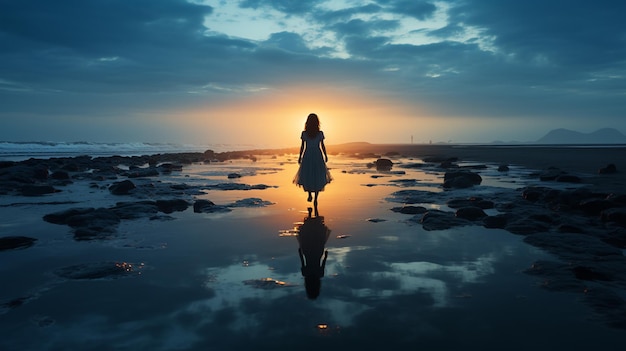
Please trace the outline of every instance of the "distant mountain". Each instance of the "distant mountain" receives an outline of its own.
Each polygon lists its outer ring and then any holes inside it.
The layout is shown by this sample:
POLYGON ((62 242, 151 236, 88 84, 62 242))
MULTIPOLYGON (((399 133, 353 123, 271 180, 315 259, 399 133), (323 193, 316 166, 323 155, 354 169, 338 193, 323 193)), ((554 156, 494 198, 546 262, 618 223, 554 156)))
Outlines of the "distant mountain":
POLYGON ((626 144, 626 136, 617 130, 612 128, 605 128, 589 133, 583 133, 561 128, 552 130, 535 142, 539 144, 626 144))

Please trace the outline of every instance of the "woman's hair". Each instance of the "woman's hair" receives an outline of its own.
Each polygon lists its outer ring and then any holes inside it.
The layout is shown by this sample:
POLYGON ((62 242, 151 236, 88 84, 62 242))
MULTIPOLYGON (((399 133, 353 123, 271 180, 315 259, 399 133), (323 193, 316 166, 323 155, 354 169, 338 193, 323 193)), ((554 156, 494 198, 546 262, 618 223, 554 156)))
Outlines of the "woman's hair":
POLYGON ((308 115, 305 125, 305 130, 309 138, 314 138, 320 130, 320 124, 318 116, 314 113, 312 113, 308 115))

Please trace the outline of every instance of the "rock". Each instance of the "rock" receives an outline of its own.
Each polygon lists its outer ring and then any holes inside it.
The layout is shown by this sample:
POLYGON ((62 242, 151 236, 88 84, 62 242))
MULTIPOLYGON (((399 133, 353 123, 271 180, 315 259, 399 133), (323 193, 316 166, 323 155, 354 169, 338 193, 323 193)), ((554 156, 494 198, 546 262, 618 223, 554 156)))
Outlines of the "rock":
POLYGON ((189 207, 189 203, 187 201, 180 199, 174 199, 170 200, 157 200, 156 205, 161 212, 168 214, 172 213, 175 211, 185 211, 189 207))
POLYGON ((626 208, 620 207, 618 208, 612 208, 602 211, 600 216, 601 216, 602 221, 607 222, 613 222, 619 225, 626 227, 626 208))
POLYGON ((124 174, 129 178, 141 178, 154 177, 159 176, 159 173, 157 169, 153 167, 150 167, 146 168, 136 168, 124 174))
POLYGON ((70 178, 69 174, 67 172, 63 171, 56 171, 52 173, 51 172, 50 177, 51 179, 60 180, 69 180, 70 178))
POLYGON ((449 229, 458 226, 462 226, 471 224, 472 223, 464 219, 455 217, 454 213, 437 210, 429 210, 421 216, 417 215, 413 217, 412 221, 419 221, 422 225, 424 229, 428 231, 441 230, 449 229))
POLYGON ((575 183, 580 183, 581 181, 580 177, 573 175, 566 174, 562 174, 562 175, 557 176, 555 180, 558 182, 575 183))
POLYGON ((88 280, 115 279, 139 274, 139 270, 143 268, 143 264, 135 264, 124 262, 97 262, 99 263, 81 264, 64 267, 53 272, 58 276, 63 278, 77 280, 88 280))
POLYGON ((231 173, 227 175, 228 179, 232 179, 241 178, 242 176, 240 174, 236 173, 231 173))
POLYGON ((120 219, 134 219, 156 215, 159 211, 155 201, 139 201, 137 202, 119 202, 114 206, 110 208, 120 219))
POLYGON ((0 237, 0 251, 14 249, 20 249, 27 248, 33 245, 37 239, 29 237, 21 236, 8 236, 4 237, 0 237))
POLYGON ((125 180, 123 181, 114 183, 109 187, 109 191, 114 195, 125 195, 129 194, 130 191, 136 188, 135 184, 131 181, 129 180, 125 180))
POLYGON ((389 199, 390 201, 402 203, 406 204, 427 203, 434 203, 433 193, 428 191, 410 189, 408 190, 402 190, 392 193, 389 199))
POLYGON ((455 217, 460 218, 466 219, 472 221, 476 220, 481 219, 488 216, 486 214, 481 208, 472 206, 467 206, 469 207, 463 207, 458 209, 455 213, 455 217))
POLYGON ((549 167, 539 173, 539 179, 542 181, 552 181, 556 180, 559 176, 564 174, 565 173, 558 168, 554 167, 549 167))
POLYGON ((389 171, 392 169, 393 163, 391 160, 383 158, 381 158, 375 161, 375 163, 376 169, 379 171, 389 171))
POLYGON ((596 268, 592 267, 581 266, 577 266, 572 268, 573 273, 577 279, 589 281, 598 281, 596 280, 605 281, 611 281, 614 279, 610 275, 603 272, 599 272, 596 268))
POLYGON ((20 188, 19 193, 24 196, 40 196, 53 193, 60 192, 60 190, 54 188, 53 186, 49 185, 25 185, 20 188))
POLYGON ((601 174, 612 174, 617 173, 617 169, 615 165, 613 164, 608 164, 607 166, 599 169, 598 173, 601 174))
POLYGON ((162 172, 166 173, 170 173, 174 171, 182 171, 183 167, 183 165, 179 164, 168 163, 164 163, 160 165, 159 164, 159 168, 162 172))
POLYGON ((587 199, 580 202, 579 207, 586 213, 590 215, 597 215, 601 213, 601 212, 605 210, 616 206, 612 201, 604 199, 587 199))
POLYGON ((507 224, 509 219, 509 215, 505 214, 499 214, 497 215, 484 217, 483 220, 483 226, 486 228, 496 228, 503 229, 505 228, 507 224))
POLYGON ((510 169, 508 165, 499 165, 498 169, 496 170, 499 172, 508 172, 510 169))
POLYGON ((409 206, 395 207, 391 209, 392 211, 404 214, 410 214, 414 215, 419 214, 423 214, 428 211, 425 207, 408 205, 409 206))
POLYGON ((448 207, 457 209, 463 207, 467 207, 471 206, 476 207, 483 209, 489 209, 494 208, 495 205, 493 201, 488 200, 484 200, 478 197, 473 197, 465 199, 453 199, 447 202, 446 204, 448 207))
POLYGON ((271 205, 275 204, 274 203, 260 199, 261 198, 244 198, 246 199, 241 199, 234 202, 226 206, 229 207, 263 207, 271 205))
POLYGON ((49 223, 68 225, 74 229, 74 239, 79 240, 90 239, 108 236, 115 232, 117 226, 121 221, 116 212, 110 209, 102 208, 95 209, 93 208, 75 208, 46 215, 42 218, 49 223))
POLYGON ((211 201, 210 200, 200 199, 201 200, 196 200, 193 205, 193 209, 195 213, 205 213, 224 212, 228 212, 232 210, 224 206, 220 206, 215 204, 211 201))
POLYGON ((482 181, 482 178, 479 174, 468 171, 454 171, 446 172, 444 176, 444 181, 443 188, 467 188, 475 185, 479 185, 482 181))

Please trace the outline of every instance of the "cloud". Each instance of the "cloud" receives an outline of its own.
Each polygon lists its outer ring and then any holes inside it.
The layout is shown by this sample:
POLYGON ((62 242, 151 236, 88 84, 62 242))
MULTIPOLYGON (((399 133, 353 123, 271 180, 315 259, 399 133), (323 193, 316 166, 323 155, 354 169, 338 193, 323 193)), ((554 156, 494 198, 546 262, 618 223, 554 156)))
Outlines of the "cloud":
POLYGON ((584 2, 489 0, 455 0, 441 2, 380 0, 364 3, 317 1, 244 1, 224 3, 217 0, 180 1, 160 0, 100 0, 86 1, 0 0, 0 100, 2 116, 31 115, 130 115, 203 103, 276 91, 296 82, 349 89, 358 88, 379 96, 391 96, 425 108, 439 116, 544 119, 549 116, 593 125, 585 116, 592 115, 606 126, 619 123, 626 108, 623 97, 626 92, 626 26, 621 18, 626 5, 619 1, 584 2))

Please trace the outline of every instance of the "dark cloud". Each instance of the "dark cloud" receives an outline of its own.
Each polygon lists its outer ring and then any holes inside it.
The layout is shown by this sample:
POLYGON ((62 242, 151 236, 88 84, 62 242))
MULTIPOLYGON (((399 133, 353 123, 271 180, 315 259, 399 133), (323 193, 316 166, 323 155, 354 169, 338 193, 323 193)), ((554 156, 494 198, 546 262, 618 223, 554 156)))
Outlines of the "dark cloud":
POLYGON ((433 15, 437 8, 433 3, 428 1, 412 0, 378 0, 377 3, 388 7, 391 12, 410 16, 420 20, 425 20, 429 18, 433 15))
POLYGON ((285 83, 301 81, 363 88, 380 95, 404 98, 410 103, 426 105, 433 111, 457 116, 532 117, 561 116, 581 119, 592 114, 620 124, 626 110, 623 97, 626 92, 626 24, 622 17, 626 10, 626 2, 603 0, 594 2, 545 0, 447 0, 443 8, 439 2, 378 0, 355 7, 329 10, 319 1, 273 1, 245 0, 238 3, 241 8, 256 10, 260 18, 267 18, 268 9, 282 13, 286 21, 300 19, 315 32, 286 27, 261 40, 234 37, 229 33, 209 32, 205 25, 213 20, 214 7, 181 0, 56 0, 0 0, 0 115, 106 115, 127 113, 162 107, 172 109, 205 100, 216 101, 229 94, 245 94, 248 86, 277 87, 285 83), (418 25, 407 29, 405 19, 427 20, 444 13, 446 22, 440 29, 418 25))
POLYGON ((245 8, 260 9, 258 8, 268 7, 289 14, 306 14, 313 10, 319 3, 324 2, 323 0, 309 0, 305 1, 295 0, 275 0, 271 1, 257 0, 244 0, 239 3, 239 7, 245 8))

